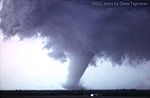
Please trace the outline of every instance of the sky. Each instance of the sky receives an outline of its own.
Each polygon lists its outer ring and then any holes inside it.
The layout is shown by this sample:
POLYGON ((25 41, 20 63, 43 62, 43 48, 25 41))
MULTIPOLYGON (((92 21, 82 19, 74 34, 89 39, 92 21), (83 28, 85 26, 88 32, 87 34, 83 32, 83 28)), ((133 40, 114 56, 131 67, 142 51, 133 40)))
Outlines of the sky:
POLYGON ((44 39, 39 37, 38 38, 34 37, 30 39, 25 39, 21 41, 20 41, 19 37, 16 36, 7 41, 2 41, 2 34, 1 32, 0 47, 0 88, 1 90, 5 89, 9 90, 10 89, 54 89, 62 89, 61 84, 61 83, 65 82, 67 73, 67 69, 68 65, 67 63, 62 64, 59 62, 53 59, 48 57, 47 52, 48 54, 49 50, 43 49, 44 45, 44 39))
MULTIPOLYGON (((17 36, 12 37, 10 40, 4 41, 3 40, 3 36, 1 32, 0 39, 0 90, 20 90, 18 89, 25 90, 66 90, 61 86, 66 82, 68 70, 68 66, 69 58, 67 62, 63 63, 59 61, 55 60, 47 55, 48 52, 53 51, 43 48, 45 43, 46 43, 46 38, 39 37, 41 36, 29 38, 22 40, 17 36)), ((150 70, 149 72, 150 66, 150 62, 145 63, 141 66, 134 67, 129 65, 127 67, 125 64, 121 66, 117 65, 115 66, 114 67, 110 61, 103 59, 99 59, 97 62, 97 67, 93 66, 89 66, 86 70, 82 78, 81 79, 81 84, 88 89, 149 89, 150 87, 150 70)))
POLYGON ((1 0, 0 22, 1 36, 1 43, 0 47, 1 57, 0 61, 1 69, 1 88, 6 88, 5 86, 16 88, 31 88, 46 88, 60 89, 60 88, 69 90, 80 89, 121 88, 149 88, 149 75, 150 47, 150 9, 149 2, 144 0, 140 1, 136 0, 132 2, 129 0, 113 0, 109 1, 101 0, 99 2, 91 0, 43 0, 19 0, 1 0), (123 2, 128 3, 127 5, 123 5, 123 2), (6 81, 10 79, 14 82, 6 81), (21 85, 22 83, 26 83, 26 85, 21 85), (45 84, 49 83, 50 87, 45 84), (137 6, 133 5, 135 2, 137 6), (12 85, 9 83, 15 83, 12 85), (31 84, 35 84, 32 87, 31 84))

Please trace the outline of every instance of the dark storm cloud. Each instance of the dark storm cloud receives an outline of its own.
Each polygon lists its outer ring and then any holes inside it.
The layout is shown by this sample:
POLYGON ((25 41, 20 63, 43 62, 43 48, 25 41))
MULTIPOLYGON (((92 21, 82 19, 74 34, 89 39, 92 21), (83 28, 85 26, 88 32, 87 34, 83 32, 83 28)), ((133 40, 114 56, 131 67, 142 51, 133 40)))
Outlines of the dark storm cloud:
POLYGON ((88 65, 90 61, 95 61, 92 60, 95 55, 109 59, 114 63, 121 64, 126 57, 129 59, 129 62, 136 61, 150 60, 150 13, 149 8, 145 7, 138 8, 126 7, 119 8, 115 7, 106 8, 93 6, 89 0, 85 1, 81 0, 82 1, 68 0, 36 0, 4 0, 3 8, 0 14, 1 16, 1 27, 4 33, 7 37, 12 36, 16 34, 23 38, 32 36, 38 34, 36 33, 41 33, 42 36, 47 36, 49 39, 49 41, 45 47, 48 48, 52 48, 54 51, 51 53, 49 55, 57 59, 60 58, 63 62, 67 56, 71 59, 69 68, 68 81, 68 85, 77 85, 81 77, 88 65))

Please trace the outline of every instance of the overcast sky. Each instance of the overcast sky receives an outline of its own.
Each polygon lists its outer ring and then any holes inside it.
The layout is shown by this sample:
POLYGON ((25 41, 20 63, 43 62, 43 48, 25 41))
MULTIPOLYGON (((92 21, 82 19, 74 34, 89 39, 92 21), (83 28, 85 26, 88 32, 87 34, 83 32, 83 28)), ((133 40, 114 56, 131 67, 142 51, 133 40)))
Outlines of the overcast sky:
MULTIPOLYGON (((52 90, 57 89, 64 89, 61 85, 66 82, 66 78, 68 70, 68 65, 69 59, 67 63, 62 63, 51 58, 46 54, 50 51, 52 50, 43 49, 45 42, 46 44, 46 38, 37 37, 39 38, 34 37, 20 41, 18 36, 13 37, 9 40, 5 41, 2 41, 3 37, 1 32, 0 41, 0 90, 8 90, 23 89, 21 90, 28 89, 26 90, 33 89, 37 89, 35 90, 42 89, 52 90)), ((130 89, 150 89, 150 70, 149 72, 150 67, 150 63, 143 64, 145 65, 143 66, 133 67, 124 65, 122 66, 113 66, 110 61, 107 61, 103 59, 99 59, 97 63, 97 67, 91 66, 89 66, 85 72, 81 80, 81 82, 86 88, 91 89, 125 89, 123 88, 130 89)))
POLYGON ((0 44, 0 89, 72 89, 118 89, 125 88, 150 89, 150 78, 149 74, 150 62, 150 10, 149 2, 143 1, 145 5, 142 4, 137 0, 131 3, 130 0, 123 1, 129 4, 125 5, 120 5, 124 3, 119 0, 112 0, 108 2, 105 0, 101 0, 101 2, 97 2, 92 0, 43 0, 19 0, 1 0, 0 9, 0 27, 1 31, 0 44), (136 7, 133 3, 137 3, 136 7), (117 7, 116 3, 119 4, 117 7))

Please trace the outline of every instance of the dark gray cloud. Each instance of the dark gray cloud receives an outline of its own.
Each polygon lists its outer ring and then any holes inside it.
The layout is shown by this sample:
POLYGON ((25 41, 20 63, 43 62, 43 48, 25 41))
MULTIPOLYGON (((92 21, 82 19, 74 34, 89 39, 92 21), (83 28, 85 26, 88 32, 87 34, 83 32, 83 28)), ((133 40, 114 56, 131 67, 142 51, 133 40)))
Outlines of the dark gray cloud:
POLYGON ((96 55, 100 57, 106 57, 104 58, 109 59, 114 63, 121 64, 127 57, 130 63, 134 62, 133 61, 138 63, 141 61, 150 59, 150 12, 149 7, 135 7, 137 8, 131 7, 99 7, 92 5, 92 2, 88 0, 87 1, 63 0, 4 0, 3 8, 0 14, 1 18, 1 24, 0 26, 4 33, 8 38, 17 34, 22 38, 29 37, 36 35, 39 33, 43 36, 46 36, 50 39, 45 47, 48 48, 52 48, 54 51, 51 53, 49 55, 57 59, 60 58, 63 62, 67 56, 71 59, 69 68, 68 81, 68 88, 74 89, 71 86, 75 88, 75 85, 78 89, 78 83, 88 65, 92 61, 94 61, 93 58, 96 55))

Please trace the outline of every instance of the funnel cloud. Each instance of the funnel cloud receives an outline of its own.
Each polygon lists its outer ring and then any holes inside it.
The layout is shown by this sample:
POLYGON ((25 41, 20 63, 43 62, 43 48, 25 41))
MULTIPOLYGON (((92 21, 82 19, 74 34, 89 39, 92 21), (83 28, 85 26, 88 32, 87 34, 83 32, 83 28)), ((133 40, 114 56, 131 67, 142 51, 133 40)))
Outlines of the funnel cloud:
POLYGON ((150 13, 149 6, 145 7, 102 7, 93 5, 92 0, 82 0, 80 1, 74 0, 16 0, 3 0, 3 4, 2 9, 0 13, 1 21, 0 28, 2 29, 6 39, 8 39, 12 36, 18 35, 21 39, 25 38, 35 36, 39 34, 44 37, 48 37, 48 41, 44 48, 46 48, 54 50, 50 53, 48 55, 63 62, 65 62, 67 58, 70 58, 70 64, 68 70, 68 82, 64 86, 65 88, 70 89, 81 89, 84 87, 80 86, 80 79, 84 73, 89 64, 93 64, 97 61, 93 59, 102 57, 111 61, 112 63, 121 65, 127 58, 128 63, 134 63, 138 64, 150 60, 150 13))

